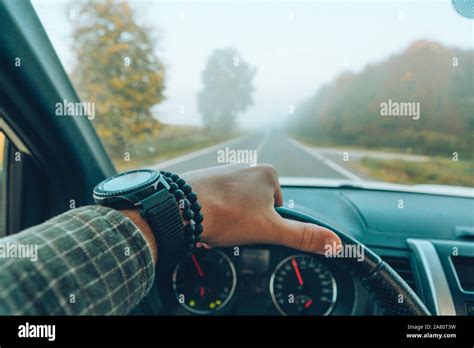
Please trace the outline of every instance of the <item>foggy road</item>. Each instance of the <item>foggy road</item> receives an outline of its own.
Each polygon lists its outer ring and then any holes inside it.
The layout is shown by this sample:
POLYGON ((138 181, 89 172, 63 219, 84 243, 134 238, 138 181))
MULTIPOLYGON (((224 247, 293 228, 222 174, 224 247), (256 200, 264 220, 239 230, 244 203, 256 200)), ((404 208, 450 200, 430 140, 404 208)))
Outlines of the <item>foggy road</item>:
MULTIPOLYGON (((227 151, 227 154, 239 151, 246 154, 250 153, 256 155, 257 163, 270 163, 276 167, 280 176, 295 177, 314 177, 340 179, 361 180, 363 178, 343 167, 316 150, 305 146, 295 141, 284 134, 279 132, 269 131, 265 133, 249 135, 245 136, 192 153, 159 163, 154 167, 157 169, 162 169, 180 173, 191 170, 209 167, 229 163, 221 160, 227 151)), ((233 160, 228 155, 224 160, 233 160)))

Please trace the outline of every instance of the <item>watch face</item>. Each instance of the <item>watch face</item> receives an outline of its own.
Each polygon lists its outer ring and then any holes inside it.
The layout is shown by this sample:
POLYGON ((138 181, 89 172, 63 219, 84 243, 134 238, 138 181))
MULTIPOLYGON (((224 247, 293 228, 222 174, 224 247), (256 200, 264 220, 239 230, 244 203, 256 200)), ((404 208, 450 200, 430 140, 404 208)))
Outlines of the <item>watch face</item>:
POLYGON ((126 173, 126 175, 122 175, 117 177, 114 177, 110 180, 104 183, 102 189, 106 191, 116 191, 127 190, 141 185, 149 180, 153 177, 153 173, 146 171, 140 171, 138 172, 126 173))
POLYGON ((144 170, 136 170, 123 173, 112 177, 102 182, 95 188, 94 193, 100 195, 108 195, 116 193, 122 193, 134 191, 134 190, 143 188, 154 183, 158 179, 160 175, 158 171, 154 170, 142 169, 144 170))

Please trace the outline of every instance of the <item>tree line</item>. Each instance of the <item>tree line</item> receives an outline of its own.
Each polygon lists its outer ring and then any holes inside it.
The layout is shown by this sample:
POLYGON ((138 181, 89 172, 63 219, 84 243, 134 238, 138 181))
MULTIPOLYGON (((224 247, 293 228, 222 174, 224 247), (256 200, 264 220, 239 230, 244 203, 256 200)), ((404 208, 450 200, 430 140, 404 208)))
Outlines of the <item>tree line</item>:
POLYGON ((373 148, 394 148, 409 152, 428 154, 451 155, 454 151, 464 158, 473 156, 474 104, 473 85, 474 51, 444 47, 436 42, 418 41, 413 43, 405 50, 380 63, 368 65, 364 70, 358 73, 344 72, 331 82, 323 86, 312 96, 299 105, 288 124, 291 134, 315 143, 328 144, 353 145, 373 148), (389 103, 417 103, 419 110, 419 117, 383 117, 383 108, 389 103))

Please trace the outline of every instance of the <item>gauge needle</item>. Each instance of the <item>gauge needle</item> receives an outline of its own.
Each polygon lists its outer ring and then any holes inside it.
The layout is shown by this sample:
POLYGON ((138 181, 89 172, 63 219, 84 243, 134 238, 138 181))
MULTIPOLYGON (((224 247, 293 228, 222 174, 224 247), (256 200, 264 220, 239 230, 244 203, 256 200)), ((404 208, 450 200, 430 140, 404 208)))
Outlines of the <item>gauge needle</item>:
POLYGON ((201 286, 200 289, 200 297, 203 297, 205 293, 205 290, 203 286, 201 286))
POLYGON ((304 305, 305 308, 308 308, 312 305, 313 301, 312 299, 309 299, 304 305))
POLYGON ((298 283, 301 285, 299 286, 303 286, 303 279, 301 275, 300 271, 295 258, 292 258, 291 262, 297 277, 298 281, 298 283))
POLYGON ((204 277, 204 274, 202 269, 194 254, 192 254, 191 257, 196 268, 199 276, 202 278, 204 277))

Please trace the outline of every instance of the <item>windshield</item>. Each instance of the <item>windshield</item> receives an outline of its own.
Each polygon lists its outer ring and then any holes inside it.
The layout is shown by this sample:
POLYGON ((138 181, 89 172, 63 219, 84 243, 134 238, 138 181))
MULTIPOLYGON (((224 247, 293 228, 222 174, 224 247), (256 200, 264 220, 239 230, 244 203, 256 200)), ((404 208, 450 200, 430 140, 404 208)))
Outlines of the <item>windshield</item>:
MULTIPOLYGON (((300 2, 252 2, 82 1, 58 2, 34 0, 33 5, 100 138, 118 170, 151 167, 180 172, 229 163, 270 163, 276 167, 280 176, 382 181, 406 184, 440 184, 472 187, 474 183, 473 166, 474 95, 473 88, 473 20, 449 1, 424 2, 333 2, 310 1, 300 2)), ((61 101, 57 106, 65 110, 71 106, 71 101, 61 101)))

